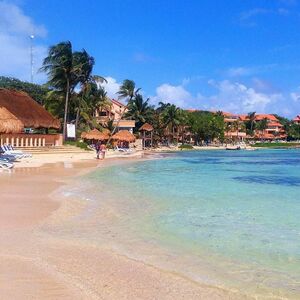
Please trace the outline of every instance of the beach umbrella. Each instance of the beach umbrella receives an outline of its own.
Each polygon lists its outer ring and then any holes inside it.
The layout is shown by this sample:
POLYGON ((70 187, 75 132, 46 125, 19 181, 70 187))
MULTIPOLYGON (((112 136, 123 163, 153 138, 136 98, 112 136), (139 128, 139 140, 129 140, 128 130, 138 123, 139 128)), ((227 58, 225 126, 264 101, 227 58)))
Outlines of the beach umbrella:
POLYGON ((14 115, 8 111, 5 107, 1 107, 0 105, 0 133, 20 133, 23 131, 24 127, 23 123, 14 115))
POLYGON ((154 127, 153 129, 153 126, 148 123, 146 123, 142 125, 139 129, 139 131, 146 131, 150 132, 153 131, 154 127))
POLYGON ((108 140, 109 138, 109 134, 104 132, 100 132, 99 130, 95 129, 92 130, 88 132, 84 132, 81 134, 81 138, 89 140, 99 140, 103 141, 104 140, 108 140))
POLYGON ((127 130, 120 130, 120 131, 113 135, 112 138, 112 139, 120 141, 129 142, 129 143, 131 142, 135 142, 135 137, 132 133, 127 130))

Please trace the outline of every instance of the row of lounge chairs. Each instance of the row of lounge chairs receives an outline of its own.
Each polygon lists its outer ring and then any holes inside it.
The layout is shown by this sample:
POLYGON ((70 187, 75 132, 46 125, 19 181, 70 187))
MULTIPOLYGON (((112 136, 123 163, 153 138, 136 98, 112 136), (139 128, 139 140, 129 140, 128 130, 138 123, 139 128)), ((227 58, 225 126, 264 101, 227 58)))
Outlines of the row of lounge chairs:
POLYGON ((10 169, 14 167, 14 163, 15 161, 23 158, 27 158, 32 156, 31 154, 23 152, 24 151, 14 149, 12 146, 13 145, 5 144, 1 146, 0 147, 0 169, 10 169))
POLYGON ((130 148, 125 148, 116 146, 115 149, 116 150, 120 152, 130 153, 134 151, 130 148))

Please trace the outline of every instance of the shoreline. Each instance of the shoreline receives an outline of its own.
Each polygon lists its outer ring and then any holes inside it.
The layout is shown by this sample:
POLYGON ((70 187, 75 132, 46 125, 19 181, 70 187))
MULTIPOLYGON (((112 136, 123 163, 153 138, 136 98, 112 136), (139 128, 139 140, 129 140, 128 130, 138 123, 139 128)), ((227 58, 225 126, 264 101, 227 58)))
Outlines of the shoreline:
POLYGON ((66 241, 58 239, 53 234, 50 238, 42 234, 41 230, 59 212, 63 212, 64 218, 72 218, 84 207, 76 206, 71 207, 65 206, 67 200, 57 199, 51 199, 58 189, 65 185, 70 183, 77 177, 92 171, 96 168, 126 162, 139 161, 139 158, 119 159, 108 159, 104 164, 96 162, 74 162, 73 168, 66 168, 63 163, 45 164, 41 167, 30 168, 22 167, 16 168, 15 172, 7 176, 3 180, 0 176, 0 187, 5 187, 1 203, 1 228, 0 232, 1 246, 0 256, 1 278, 0 290, 2 295, 7 295, 7 298, 26 299, 25 295, 31 295, 33 299, 36 295, 47 296, 51 299, 67 298, 78 299, 126 299, 127 295, 131 299, 152 299, 159 294, 161 299, 184 299, 187 294, 189 299, 242 299, 236 293, 199 283, 173 272, 169 272, 130 258, 105 247, 84 246, 70 240, 66 241), (104 285, 96 283, 91 287, 89 281, 98 279, 102 282, 110 281, 104 285), (75 271, 72 267, 73 261, 82 266, 75 271), (88 257, 99 257, 92 262, 101 265, 93 266, 88 257), (124 284, 128 277, 128 267, 130 271, 130 282, 124 284), (114 269, 115 275, 111 278, 112 274, 106 269, 114 269), (72 256, 72 264, 65 261, 72 256), (15 194, 22 195, 21 200, 15 194), (110 293, 106 294, 108 285, 110 293), (8 211, 14 212, 5 216, 8 211), (24 176, 24 171, 30 176, 24 176), (89 273, 90 279, 85 278, 89 273), (29 184, 34 182, 34 187, 29 184), (10 192, 15 189, 15 193, 10 192))

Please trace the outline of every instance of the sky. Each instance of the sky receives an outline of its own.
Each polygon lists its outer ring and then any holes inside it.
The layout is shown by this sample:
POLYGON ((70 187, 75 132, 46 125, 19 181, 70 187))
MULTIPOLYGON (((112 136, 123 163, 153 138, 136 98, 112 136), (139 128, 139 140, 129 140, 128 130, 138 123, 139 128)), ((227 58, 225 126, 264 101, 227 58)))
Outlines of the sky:
POLYGON ((151 103, 156 104, 160 101, 173 103, 183 108, 229 111, 235 113, 275 113, 288 117, 293 117, 300 113, 300 0, 163 0, 88 0, 50 0, 17 0, 7 1, 0 0, 0 75, 16 77, 20 79, 30 81, 30 42, 29 35, 34 34, 34 82, 43 83, 47 81, 46 75, 37 71, 47 53, 48 47, 62 41, 71 40, 74 50, 84 49, 95 58, 94 74, 107 77, 108 83, 106 87, 109 96, 115 98, 119 87, 124 79, 132 79, 141 88, 145 97, 150 97, 151 103))

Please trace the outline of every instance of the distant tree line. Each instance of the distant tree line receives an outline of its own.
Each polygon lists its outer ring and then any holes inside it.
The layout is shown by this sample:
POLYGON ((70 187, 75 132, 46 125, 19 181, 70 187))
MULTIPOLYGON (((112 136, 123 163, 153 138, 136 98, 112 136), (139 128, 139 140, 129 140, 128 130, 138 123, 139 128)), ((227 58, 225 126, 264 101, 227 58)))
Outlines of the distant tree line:
MULTIPOLYGON (((53 114, 62 120, 64 136, 65 136, 67 122, 74 122, 79 133, 84 130, 95 128, 102 130, 105 125, 113 134, 118 126, 111 121, 104 125, 99 124, 95 118, 95 111, 110 110, 112 104, 102 84, 106 81, 104 77, 93 73, 95 59, 84 50, 78 51, 73 50, 71 42, 67 41, 50 47, 46 58, 40 71, 45 72, 48 78, 47 83, 42 85, 29 83, 13 78, 0 76, 0 87, 24 91, 53 114)), ((247 122, 238 121, 232 125, 225 124, 222 112, 213 113, 205 111, 188 112, 171 103, 160 102, 156 107, 150 104, 150 99, 145 99, 133 80, 125 79, 119 89, 118 96, 126 101, 126 109, 121 117, 127 119, 133 119, 136 123, 136 131, 146 122, 151 124, 154 128, 154 139, 161 142, 172 143, 180 141, 189 142, 191 135, 196 145, 217 139, 222 142, 225 140, 225 133, 234 130, 241 130, 246 131, 248 135, 254 135, 255 130, 265 131, 267 124, 267 120, 255 121, 255 112, 249 113, 247 122)), ((300 139, 300 125, 294 124, 288 119, 275 115, 288 133, 288 139, 300 139)))

